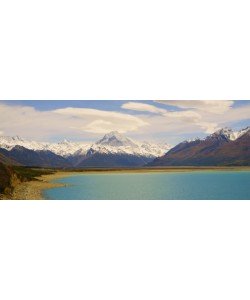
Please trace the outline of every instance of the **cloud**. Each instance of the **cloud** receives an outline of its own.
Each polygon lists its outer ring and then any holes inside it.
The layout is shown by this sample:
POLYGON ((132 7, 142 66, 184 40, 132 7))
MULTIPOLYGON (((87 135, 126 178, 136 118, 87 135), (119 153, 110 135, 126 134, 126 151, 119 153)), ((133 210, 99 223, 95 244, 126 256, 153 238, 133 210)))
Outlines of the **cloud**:
POLYGON ((178 100, 157 100, 156 102, 163 104, 180 108, 185 109, 192 109, 200 111, 203 111, 216 114, 222 114, 228 111, 232 108, 234 101, 228 100, 178 100))
POLYGON ((132 110, 137 111, 149 112, 152 113, 161 114, 166 112, 166 110, 164 109, 159 108, 153 105, 143 103, 135 102, 128 102, 124 104, 121 107, 124 109, 132 110))
POLYGON ((27 106, 0 104, 0 131, 6 135, 19 135, 28 139, 44 141, 56 141, 65 138, 72 140, 94 140, 107 132, 115 130, 126 134, 132 137, 147 140, 148 138, 155 139, 160 138, 167 142, 174 143, 183 140, 185 135, 196 136, 201 136, 213 132, 219 128, 226 126, 233 126, 242 121, 250 120, 250 101, 239 105, 235 105, 224 113, 219 114, 208 112, 204 110, 191 108, 183 108, 180 110, 172 110, 162 109, 150 104, 142 103, 138 101, 133 108, 146 113, 132 114, 114 111, 109 111, 96 109, 68 107, 66 108, 48 111, 39 111, 32 107, 27 106))
POLYGON ((106 133, 115 130, 123 133, 131 131, 135 131, 142 127, 149 125, 148 123, 140 118, 139 117, 112 111, 107 111, 94 109, 82 108, 76 108, 68 107, 70 108, 58 109, 53 111, 54 113, 72 118, 72 117, 77 118, 81 120, 87 120, 91 121, 81 128, 83 131, 95 133, 106 133))
POLYGON ((11 106, 4 104, 0 104, 0 111, 1 119, 0 123, 1 129, 7 135, 19 135, 31 139, 45 141, 49 139, 57 139, 66 138, 71 140, 78 139, 89 139, 93 138, 93 135, 104 133, 114 130, 122 132, 132 132, 149 125, 147 121, 136 116, 110 111, 105 111, 93 109, 73 108, 67 108, 49 111, 40 111, 28 106, 11 106))
MULTIPOLYGON (((167 111, 169 110, 159 108, 153 105, 143 103, 133 102, 129 102, 122 105, 122 108, 137 111, 141 111, 153 113, 160 115, 166 118, 171 120, 172 123, 177 122, 182 122, 186 124, 192 124, 196 126, 201 130, 207 133, 211 133, 218 129, 218 125, 213 122, 206 122, 202 121, 203 117, 201 116, 200 111, 201 110, 207 109, 208 103, 205 101, 200 101, 197 105, 196 101, 156 101, 166 104, 170 102, 172 106, 177 106, 183 108, 188 108, 188 110, 176 111, 167 111), (199 108, 196 110, 189 110, 195 108, 199 108)), ((229 107, 228 103, 220 104, 216 106, 215 103, 212 103, 212 107, 209 107, 210 111, 215 110, 215 105, 218 113, 218 106, 221 112, 225 107, 229 107)))
POLYGON ((216 130, 218 129, 218 124, 213 122, 207 122, 203 121, 203 117, 198 112, 194 111, 186 110, 188 111, 183 111, 169 112, 165 113, 164 116, 173 120, 174 121, 182 122, 182 123, 186 124, 187 128, 188 131, 188 125, 193 125, 200 129, 206 133, 212 133, 216 130))
POLYGON ((201 127, 205 132, 205 133, 210 134, 214 133, 214 132, 220 128, 217 123, 205 122, 198 122, 197 125, 201 127))
POLYGON ((86 125, 87 126, 83 129, 88 132, 99 133, 104 133, 110 131, 111 131, 112 126, 112 122, 101 120, 96 120, 92 122, 86 125))
POLYGON ((167 112, 163 115, 169 118, 171 118, 181 120, 185 122, 196 122, 202 119, 201 115, 199 113, 192 111, 177 111, 173 112, 167 112))
POLYGON ((217 116, 208 116, 205 118, 212 120, 210 119, 218 120, 219 123, 223 123, 234 122, 245 120, 249 120, 250 123, 250 101, 244 101, 248 104, 242 106, 231 109, 225 113, 221 115, 217 116))

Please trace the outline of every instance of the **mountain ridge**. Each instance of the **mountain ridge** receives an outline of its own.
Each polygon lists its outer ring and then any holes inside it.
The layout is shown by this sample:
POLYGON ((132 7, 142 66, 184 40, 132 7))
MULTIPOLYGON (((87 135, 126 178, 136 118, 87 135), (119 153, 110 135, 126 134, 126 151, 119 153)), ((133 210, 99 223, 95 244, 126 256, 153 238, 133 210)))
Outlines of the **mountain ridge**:
POLYGON ((66 140, 58 143, 48 143, 44 142, 28 141, 19 137, 0 137, 0 153, 9 159, 12 159, 24 165, 34 166, 37 162, 39 166, 50 166, 57 167, 58 165, 62 167, 94 167, 102 165, 106 167, 116 167, 141 166, 151 161, 155 158, 162 155, 168 151, 171 147, 165 143, 165 145, 142 142, 135 141, 115 131, 113 131, 105 135, 95 143, 70 142, 66 140), (25 159, 29 156, 29 160, 25 159))
POLYGON ((203 139, 196 139, 192 141, 185 141, 180 143, 171 149, 171 150, 161 157, 157 158, 148 164, 150 166, 195 166, 238 165, 250 165, 250 128, 247 127, 232 135, 233 131, 227 128, 219 130, 203 139))
POLYGON ((58 143, 50 143, 30 141, 25 140, 18 136, 12 137, 0 137, 0 161, 28 166, 33 166, 63 168, 92 168, 137 167, 150 166, 148 167, 161 166, 209 166, 232 165, 250 165, 250 126, 238 131, 234 131, 227 127, 218 130, 204 138, 196 138, 192 140, 186 140, 178 144, 172 148, 168 145, 157 144, 146 142, 139 142, 131 139, 115 131, 106 134, 100 139, 93 143, 70 142, 66 140, 58 143))

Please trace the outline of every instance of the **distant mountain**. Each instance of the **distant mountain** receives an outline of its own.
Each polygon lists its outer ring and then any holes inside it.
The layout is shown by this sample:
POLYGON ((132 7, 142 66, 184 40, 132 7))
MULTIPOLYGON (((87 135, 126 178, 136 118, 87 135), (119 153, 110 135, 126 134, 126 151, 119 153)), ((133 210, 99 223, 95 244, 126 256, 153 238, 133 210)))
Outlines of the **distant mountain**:
POLYGON ((87 150, 91 145, 92 144, 86 143, 72 142, 65 140, 61 142, 57 143, 53 143, 39 142, 26 140, 18 136, 13 137, 5 136, 0 136, 0 148, 7 149, 5 150, 10 150, 16 146, 21 146, 27 149, 37 151, 41 150, 44 151, 50 151, 54 153, 55 154, 65 157, 72 155, 77 151, 85 149, 87 150))
POLYGON ((105 154, 97 152, 88 157, 88 156, 83 159, 77 166, 79 168, 105 168, 134 167, 143 166, 147 163, 152 160, 147 157, 125 154, 105 154))
POLYGON ((96 145, 108 146, 115 147, 137 147, 137 144, 135 143, 130 139, 124 136, 118 132, 117 131, 113 131, 105 135, 104 136, 102 139, 96 142, 96 145))
POLYGON ((81 153, 78 151, 72 156, 68 158, 76 168, 77 167, 81 168, 86 167, 99 167, 97 168, 106 167, 133 167, 142 166, 151 161, 156 157, 160 156, 167 152, 171 147, 168 145, 162 145, 144 142, 140 143, 141 142, 134 141, 124 136, 117 132, 113 131, 106 135, 101 139, 94 144, 85 152, 81 153))
POLYGON ((21 146, 16 146, 9 150, 8 150, 0 148, 0 152, 3 156, 24 166, 43 167, 63 168, 70 167, 70 163, 64 158, 53 153, 53 152, 45 150, 41 150, 33 151, 35 150, 30 150, 21 146))
POLYGON ((221 129, 203 139, 196 138, 192 140, 185 141, 172 148, 167 144, 160 144, 135 141, 115 131, 109 133, 105 135, 95 143, 72 142, 65 140, 59 143, 49 143, 23 140, 21 137, 0 137, 0 162, 10 165, 16 165, 46 167, 63 168, 100 168, 125 167, 156 166, 199 166, 234 165, 250 165, 250 128, 248 127, 237 132, 235 132, 228 128, 221 129))
POLYGON ((228 128, 221 129, 203 139, 197 139, 182 142, 173 148, 163 156, 156 159, 148 164, 150 166, 208 166, 231 165, 250 165, 250 128, 248 127, 238 132, 234 132, 228 128))
POLYGON ((107 134, 95 143, 91 144, 90 143, 72 142, 65 140, 59 143, 48 143, 24 140, 20 137, 0 137, 0 153, 7 158, 15 161, 20 164, 28 166, 57 167, 73 167, 77 168, 92 167, 125 167, 142 166, 165 153, 172 147, 167 144, 158 144, 146 142, 140 142, 130 139, 116 131, 114 131, 107 134))

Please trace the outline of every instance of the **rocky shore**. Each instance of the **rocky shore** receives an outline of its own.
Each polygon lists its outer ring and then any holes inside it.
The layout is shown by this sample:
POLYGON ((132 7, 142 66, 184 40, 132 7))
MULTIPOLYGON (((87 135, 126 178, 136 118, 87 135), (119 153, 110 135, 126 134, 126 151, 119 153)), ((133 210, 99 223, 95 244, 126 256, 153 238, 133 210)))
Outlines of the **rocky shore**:
MULTIPOLYGON (((15 187, 10 198, 12 200, 43 200, 44 198, 43 194, 43 190, 52 188, 57 187, 64 186, 64 184, 50 182, 53 181, 53 180, 69 176, 75 174, 74 172, 55 172, 57 173, 47 175, 43 175, 39 177, 34 181, 22 182, 15 187)), ((7 196, 6 199, 8 199, 7 196)))

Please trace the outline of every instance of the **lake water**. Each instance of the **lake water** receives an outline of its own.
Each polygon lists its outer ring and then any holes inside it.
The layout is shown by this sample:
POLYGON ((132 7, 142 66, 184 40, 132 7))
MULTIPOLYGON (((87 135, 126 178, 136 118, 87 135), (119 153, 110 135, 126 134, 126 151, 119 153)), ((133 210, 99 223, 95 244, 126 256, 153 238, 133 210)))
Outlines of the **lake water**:
POLYGON ((65 184, 68 186, 46 190, 44 194, 46 199, 74 199, 78 200, 97 199, 140 199, 138 200, 146 199, 201 199, 250 199, 250 171, 235 172, 227 171, 199 171, 197 172, 151 173, 116 173, 86 174, 76 175, 60 179, 53 181, 65 184))

